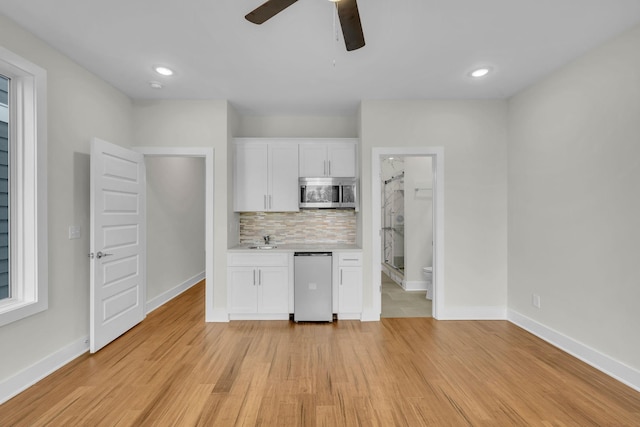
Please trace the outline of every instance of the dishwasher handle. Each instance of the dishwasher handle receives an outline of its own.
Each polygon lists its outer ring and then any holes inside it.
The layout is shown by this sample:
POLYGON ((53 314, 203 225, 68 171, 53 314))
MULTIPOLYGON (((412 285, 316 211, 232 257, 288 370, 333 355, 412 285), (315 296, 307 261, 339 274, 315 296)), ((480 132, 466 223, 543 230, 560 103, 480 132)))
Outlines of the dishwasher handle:
POLYGON ((294 256, 332 256, 332 252, 296 252, 295 251, 294 256))

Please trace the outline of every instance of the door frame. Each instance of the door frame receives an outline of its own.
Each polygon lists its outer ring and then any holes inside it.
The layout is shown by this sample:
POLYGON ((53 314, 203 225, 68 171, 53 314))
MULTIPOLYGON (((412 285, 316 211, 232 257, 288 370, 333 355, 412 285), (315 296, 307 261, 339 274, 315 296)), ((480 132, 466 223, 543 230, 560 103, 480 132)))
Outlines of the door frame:
POLYGON ((444 286, 444 147, 373 147, 372 152, 372 173, 371 177, 372 187, 372 226, 371 230, 372 242, 372 284, 373 306, 374 313, 381 314, 381 264, 382 254, 381 217, 380 213, 382 209, 381 186, 381 160, 390 156, 405 157, 431 157, 433 161, 433 271, 432 281, 434 290, 433 298, 432 315, 436 320, 444 313, 444 301, 445 295, 444 286))
POLYGON ((213 316, 214 310, 214 293, 213 289, 214 279, 214 149, 203 147, 139 147, 133 147, 133 150, 142 154, 146 157, 185 157, 204 158, 205 164, 205 320, 213 316))

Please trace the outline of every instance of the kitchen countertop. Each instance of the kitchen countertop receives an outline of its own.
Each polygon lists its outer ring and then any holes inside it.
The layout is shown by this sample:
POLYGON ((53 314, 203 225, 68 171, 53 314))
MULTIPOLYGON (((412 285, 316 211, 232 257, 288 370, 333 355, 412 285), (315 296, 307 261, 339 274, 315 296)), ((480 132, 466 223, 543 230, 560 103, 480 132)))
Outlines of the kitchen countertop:
POLYGON ((268 253, 271 252, 331 252, 338 252, 361 251, 362 248, 354 244, 321 243, 299 244, 286 244, 273 243, 269 244, 277 247, 273 249, 249 249, 249 246, 256 246, 259 244, 245 244, 237 245, 228 249, 228 251, 241 252, 239 251, 250 252, 268 253))

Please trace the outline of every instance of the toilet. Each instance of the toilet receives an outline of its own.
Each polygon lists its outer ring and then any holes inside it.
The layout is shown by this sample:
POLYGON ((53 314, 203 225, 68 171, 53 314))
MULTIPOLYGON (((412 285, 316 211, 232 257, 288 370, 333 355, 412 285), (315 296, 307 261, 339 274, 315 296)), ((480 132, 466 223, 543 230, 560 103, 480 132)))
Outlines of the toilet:
POLYGON ((424 267, 423 270, 423 275, 427 284, 427 289, 426 298, 430 300, 434 299, 433 298, 433 283, 432 279, 433 275, 433 268, 431 267, 424 267))

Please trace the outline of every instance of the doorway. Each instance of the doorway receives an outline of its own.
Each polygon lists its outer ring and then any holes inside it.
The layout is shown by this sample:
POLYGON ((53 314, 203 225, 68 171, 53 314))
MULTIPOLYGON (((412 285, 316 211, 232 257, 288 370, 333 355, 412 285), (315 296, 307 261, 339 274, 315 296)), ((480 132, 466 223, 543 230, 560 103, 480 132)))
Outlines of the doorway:
MULTIPOLYGON (((398 274, 399 279, 406 269, 407 255, 404 242, 401 255, 398 246, 400 239, 395 239, 395 253, 392 247, 385 255, 384 239, 386 233, 391 235, 399 230, 403 231, 403 240, 406 240, 406 223, 406 211, 400 219, 397 210, 393 213, 394 219, 384 226, 384 181, 392 178, 383 179, 383 163, 391 158, 416 159, 424 159, 430 163, 432 168, 431 181, 422 178, 412 182, 410 189, 403 188, 405 199, 407 191, 412 194, 411 199, 421 198, 431 200, 432 224, 432 242, 425 238, 421 243, 427 246, 431 243, 432 255, 424 255, 421 263, 425 269, 431 260, 431 277, 433 291, 431 315, 437 319, 444 300, 444 229, 443 225, 444 207, 444 151, 442 147, 388 147, 384 148, 372 148, 372 206, 373 210, 372 227, 372 287, 374 312, 382 313, 382 269, 390 260, 388 272, 398 274), (386 226, 397 230, 384 230, 386 226), (403 227, 398 227, 402 223, 403 227), (401 264, 404 268, 400 269, 401 264)), ((388 241, 394 242, 393 238, 389 236, 388 241)), ((404 285, 411 287, 410 281, 404 285)), ((391 182, 404 180, 399 178, 391 182)))
POLYGON ((214 313, 213 288, 213 283, 214 267, 213 269, 214 251, 213 217, 214 199, 214 152, 212 148, 194 148, 172 147, 135 147, 136 151, 143 154, 145 158, 156 157, 181 157, 202 158, 204 161, 204 230, 205 237, 204 241, 205 291, 205 321, 210 321, 214 313))
POLYGON ((432 317, 432 303, 433 231, 433 177, 432 156, 390 156, 381 160, 381 227, 382 234, 381 281, 382 288, 381 309, 381 317, 432 317))
POLYGON ((145 160, 147 195, 147 291, 146 312, 149 313, 205 278, 205 167, 203 158, 179 156, 146 156, 145 160))

